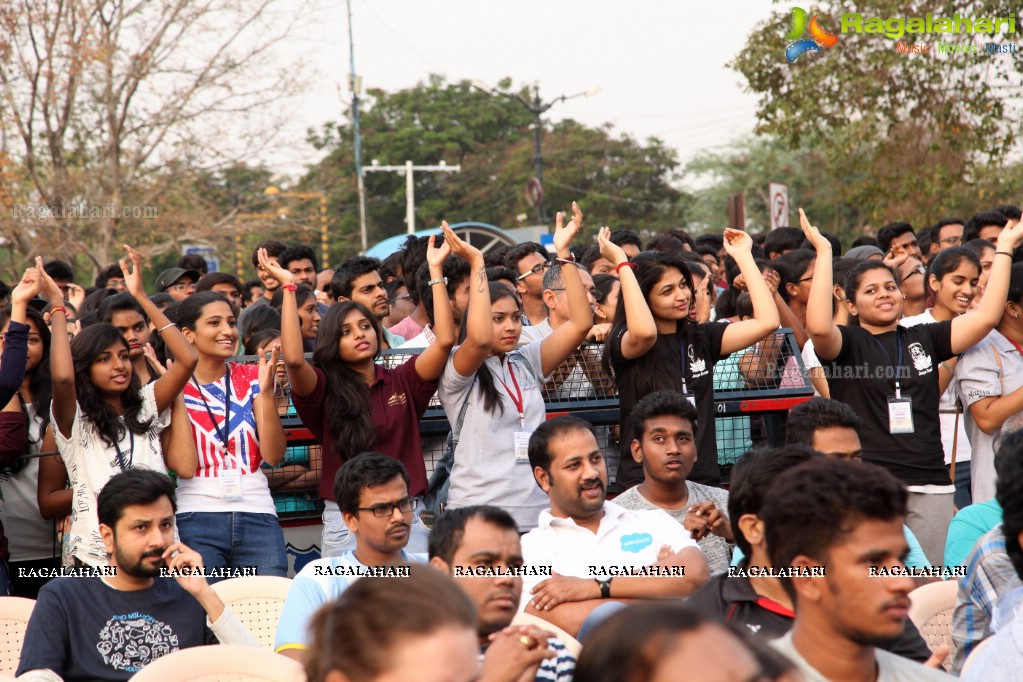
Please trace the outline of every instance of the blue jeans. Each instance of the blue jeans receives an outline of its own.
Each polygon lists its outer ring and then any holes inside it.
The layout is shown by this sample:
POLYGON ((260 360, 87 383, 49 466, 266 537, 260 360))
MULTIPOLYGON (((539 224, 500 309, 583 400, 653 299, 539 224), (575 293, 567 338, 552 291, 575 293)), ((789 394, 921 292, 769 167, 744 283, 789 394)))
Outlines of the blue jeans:
MULTIPOLYGON (((181 541, 201 555, 205 568, 255 568, 257 575, 286 577, 288 566, 283 533, 275 515, 237 512, 187 512, 177 514, 177 524, 181 541)), ((209 578, 210 583, 218 582, 218 578, 209 578)))
MULTIPOLYGON (((956 489, 954 499, 955 504, 957 509, 962 509, 972 504, 971 479, 971 460, 957 461, 954 484, 956 489)), ((946 465, 947 470, 951 470, 951 465, 946 465)))

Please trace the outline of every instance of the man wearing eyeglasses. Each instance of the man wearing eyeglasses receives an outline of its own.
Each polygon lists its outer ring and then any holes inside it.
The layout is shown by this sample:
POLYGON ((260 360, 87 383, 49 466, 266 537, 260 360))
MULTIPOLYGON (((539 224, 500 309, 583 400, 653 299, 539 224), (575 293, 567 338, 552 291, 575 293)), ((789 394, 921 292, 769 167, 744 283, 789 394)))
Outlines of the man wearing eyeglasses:
POLYGON ((941 219, 932 230, 933 237, 932 248, 934 254, 951 247, 959 246, 963 244, 964 222, 961 218, 941 219))
POLYGON ((356 539, 356 547, 338 556, 319 559, 306 564, 294 579, 280 617, 275 639, 275 651, 305 664, 309 642, 308 625, 313 615, 321 606, 338 597, 354 581, 366 574, 369 568, 427 562, 425 555, 408 553, 404 550, 410 538, 413 523, 420 523, 415 515, 417 500, 408 496, 409 477, 402 463, 378 452, 364 452, 347 461, 339 470, 334 485, 334 494, 345 523, 356 539))
POLYGON ((526 242, 512 247, 505 256, 505 266, 517 273, 517 291, 522 301, 524 314, 530 325, 537 325, 547 318, 547 310, 543 300, 543 284, 544 274, 549 265, 547 252, 538 243, 526 242))
POLYGON ((176 267, 163 271, 156 280, 156 288, 158 292, 165 292, 177 301, 182 301, 195 292, 195 285, 200 276, 196 270, 186 270, 176 267))

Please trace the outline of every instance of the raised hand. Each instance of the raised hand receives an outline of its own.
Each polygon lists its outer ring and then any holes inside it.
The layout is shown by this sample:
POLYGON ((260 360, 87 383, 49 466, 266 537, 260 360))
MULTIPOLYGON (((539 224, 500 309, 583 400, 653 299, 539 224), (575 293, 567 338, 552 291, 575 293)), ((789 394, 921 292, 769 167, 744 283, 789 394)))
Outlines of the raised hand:
POLYGON ((275 388, 277 365, 281 350, 280 343, 275 343, 272 348, 269 354, 262 352, 259 353, 259 359, 258 380, 261 393, 267 396, 272 396, 275 388))
MULTIPOLYGON (((157 376, 162 376, 166 373, 167 369, 159 360, 152 345, 148 342, 143 348, 143 354, 153 369, 157 376)), ((172 361, 168 358, 168 367, 172 361)))
POLYGON ((819 252, 825 247, 829 250, 831 249, 831 244, 820 232, 817 227, 811 224, 802 208, 799 209, 800 220, 800 224, 804 234, 816 251, 819 252))
POLYGON ((555 227, 555 232, 553 238, 556 251, 560 257, 563 253, 566 257, 570 251, 570 246, 572 241, 580 229, 582 216, 581 211, 578 211, 578 206, 573 201, 573 209, 576 215, 565 225, 563 215, 560 211, 556 214, 555 227), (580 222, 576 222, 577 218, 580 222))
POLYGON ((11 293, 11 302, 14 304, 26 304, 31 300, 39 293, 40 282, 37 268, 27 268, 20 281, 11 293))
POLYGON ((39 293, 50 303, 51 307, 62 306, 64 302, 63 293, 51 277, 47 274, 43 268, 42 257, 36 257, 36 269, 39 282, 39 293))
POLYGON ((629 260, 623 249, 619 246, 610 240, 611 231, 609 227, 605 226, 600 228, 597 235, 597 240, 601 256, 609 261, 616 266, 629 260))
POLYGON ((892 244, 890 250, 884 255, 883 262, 891 268, 897 273, 899 268, 908 260, 909 254, 901 244, 892 244))
POLYGON ((450 249, 450 253, 461 257, 470 263, 482 263, 483 259, 482 253, 475 247, 461 239, 450 227, 446 221, 442 221, 441 227, 444 237, 444 243, 450 249))
POLYGON ((123 244, 124 247, 128 254, 128 258, 123 258, 119 260, 119 264, 123 273, 126 289, 129 292, 136 298, 142 297, 146 296, 142 279, 142 258, 140 253, 129 245, 123 244), (129 259, 132 266, 129 273, 129 259))
POLYGON ((271 258, 265 248, 260 248, 257 253, 258 262, 260 267, 283 285, 294 284, 294 275, 284 268, 279 265, 276 258, 271 258))
POLYGON ((1015 221, 1010 219, 998 237, 997 242, 997 250, 1011 252, 1017 248, 1023 241, 1023 221, 1015 221))
POLYGON ((431 235, 429 239, 429 243, 426 255, 427 262, 430 268, 440 268, 452 252, 450 245, 446 241, 442 241, 438 247, 436 244, 438 238, 443 239, 443 235, 431 235))
POLYGON ((751 237, 743 231, 730 228, 725 228, 723 235, 723 244, 727 254, 735 258, 742 254, 751 254, 753 242, 751 237))

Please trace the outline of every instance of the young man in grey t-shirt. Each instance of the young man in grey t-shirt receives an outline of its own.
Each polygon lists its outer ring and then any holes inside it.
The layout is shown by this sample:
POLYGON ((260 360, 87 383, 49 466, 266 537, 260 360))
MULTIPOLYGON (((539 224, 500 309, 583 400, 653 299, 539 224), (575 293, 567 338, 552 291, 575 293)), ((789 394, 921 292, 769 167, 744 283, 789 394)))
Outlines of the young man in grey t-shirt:
POLYGON ((712 576, 726 572, 730 562, 731 525, 727 516, 728 494, 724 489, 699 484, 686 480, 697 458, 695 436, 697 412, 684 395, 673 391, 657 391, 646 396, 635 404, 632 414, 634 430, 631 451, 633 458, 643 466, 645 481, 615 498, 614 502, 629 510, 662 509, 689 531, 706 556, 712 576))

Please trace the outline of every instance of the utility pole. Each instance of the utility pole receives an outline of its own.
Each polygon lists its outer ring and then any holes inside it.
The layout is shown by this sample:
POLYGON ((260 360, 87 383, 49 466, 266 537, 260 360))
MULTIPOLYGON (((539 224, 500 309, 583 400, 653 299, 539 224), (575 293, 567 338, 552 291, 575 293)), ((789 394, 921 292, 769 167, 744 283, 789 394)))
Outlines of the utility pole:
POLYGON ((361 245, 361 253, 365 253, 368 249, 368 235, 367 231, 364 174, 362 166, 361 134, 360 127, 359 102, 359 92, 361 88, 361 80, 356 75, 354 55, 354 41, 352 25, 351 0, 347 0, 347 9, 349 28, 350 58, 350 87, 352 95, 352 112, 354 139, 354 156, 357 179, 361 245))
POLYGON ((404 166, 381 166, 374 163, 369 167, 365 168, 363 172, 397 172, 406 176, 406 186, 407 204, 406 213, 407 233, 412 235, 415 231, 415 216, 414 185, 413 176, 415 171, 442 172, 460 172, 460 165, 448 166, 443 160, 437 165, 428 165, 416 166, 412 161, 407 161, 404 166))

